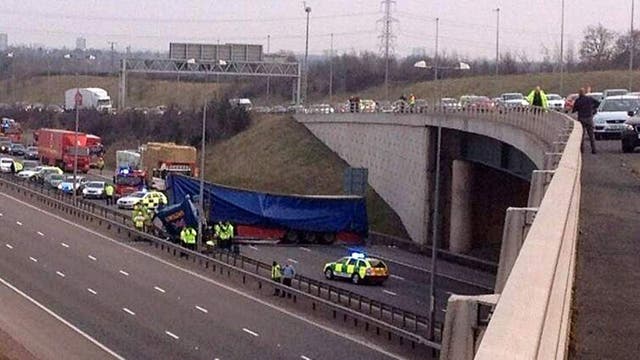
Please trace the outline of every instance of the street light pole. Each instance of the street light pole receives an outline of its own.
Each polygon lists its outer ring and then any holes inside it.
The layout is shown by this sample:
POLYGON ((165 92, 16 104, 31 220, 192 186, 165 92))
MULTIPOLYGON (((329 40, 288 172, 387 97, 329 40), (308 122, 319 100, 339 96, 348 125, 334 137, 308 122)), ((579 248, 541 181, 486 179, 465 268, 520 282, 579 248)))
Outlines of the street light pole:
POLYGON ((80 94, 79 87, 79 76, 78 69, 76 69, 75 77, 77 88, 76 87, 75 106, 75 124, 74 147, 74 157, 73 180, 73 202, 75 206, 77 202, 77 181, 78 159, 78 143, 79 121, 79 111, 80 103, 78 94, 80 94))
POLYGON ((429 318, 429 340, 435 340, 435 327, 436 305, 436 283, 437 261, 437 251, 439 244, 439 218, 440 214, 439 210, 440 196, 440 173, 441 153, 442 129, 440 121, 440 117, 438 117, 437 132, 436 165, 435 173, 434 206, 432 225, 432 243, 431 262, 430 285, 429 318))
POLYGON ((559 66, 560 76, 560 94, 564 94, 564 35, 565 13, 565 0, 562 0, 561 5, 561 28, 560 51, 559 66))
POLYGON ((204 169, 205 165, 206 133, 206 123, 207 105, 207 101, 205 98, 203 109, 202 125, 201 144, 200 167, 200 176, 199 199, 199 205, 200 205, 198 221, 197 242, 196 247, 197 251, 201 251, 203 247, 204 240, 203 233, 203 221, 205 217, 204 208, 204 169))
POLYGON ((495 75, 498 76, 499 74, 499 48, 500 26, 500 8, 496 8, 494 11, 496 12, 496 48, 495 53, 496 51, 495 58, 496 63, 495 66, 495 75))
POLYGON ((334 54, 333 56, 334 50, 334 35, 332 32, 331 34, 330 49, 329 70, 330 75, 329 78, 329 102, 332 103, 333 99, 333 62, 334 54))
POLYGON ((436 82, 437 90, 436 101, 434 102, 434 106, 441 98, 441 92, 439 79, 438 75, 439 63, 439 18, 436 18, 435 21, 436 28, 435 33, 435 46, 434 65, 435 63, 434 72, 434 77, 436 82))
POLYGON ((306 105, 307 102, 308 86, 308 57, 309 35, 309 25, 310 19, 311 7, 305 5, 306 19, 306 37, 305 46, 304 69, 304 84, 303 101, 306 105))
POLYGON ((630 34, 630 43, 629 69, 629 74, 628 85, 629 91, 632 91, 633 79, 633 71, 634 57, 635 47, 634 24, 635 0, 631 0, 631 11, 630 34))

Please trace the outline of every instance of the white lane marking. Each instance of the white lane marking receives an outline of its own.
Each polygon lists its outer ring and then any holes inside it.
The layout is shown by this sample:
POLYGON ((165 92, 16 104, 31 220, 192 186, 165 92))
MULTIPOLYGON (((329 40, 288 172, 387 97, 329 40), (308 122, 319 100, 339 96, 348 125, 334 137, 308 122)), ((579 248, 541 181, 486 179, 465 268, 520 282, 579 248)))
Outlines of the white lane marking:
POLYGON ((127 271, 120 270, 119 273, 125 276, 129 276, 129 273, 125 272, 127 271))
POLYGON ((179 336, 176 335, 171 332, 167 331, 165 331, 165 335, 166 334, 171 337, 177 340, 178 338, 179 340, 179 336))
POLYGON ((390 277, 396 279, 403 281, 405 281, 405 278, 402 277, 397 275, 391 274, 390 277))
POLYGON ((301 354, 301 359, 306 360, 312 360, 312 359, 306 356, 302 355, 301 354))
POLYGON ((299 249, 304 251, 311 252, 311 249, 304 247, 299 247, 299 249))
POLYGON ((41 232, 39 231, 36 233, 40 236, 44 236, 45 235, 41 232))
POLYGON ((196 304, 195 308, 200 311, 204 313, 208 313, 208 310, 204 308, 197 305, 196 304))
POLYGON ((246 292, 236 289, 190 270, 184 268, 134 247, 120 242, 107 236, 47 211, 41 209, 24 201, 18 199, 12 196, 0 193, 0 196, 10 199, 37 212, 47 215, 59 221, 68 225, 79 229, 110 242, 115 245, 125 248, 140 255, 156 261, 166 266, 190 275, 203 281, 217 286, 230 292, 262 305, 274 311, 279 312, 297 320, 316 327, 336 336, 340 337, 385 355, 390 358, 401 360, 403 358, 395 354, 390 352, 376 344, 336 330, 327 326, 313 321, 307 318, 258 298, 246 292))
POLYGON ((92 337, 75 326, 57 314, 40 303, 5 280, 0 277, 0 283, 1 283, 39 308, 85 338, 91 342, 110 355, 119 360, 124 360, 124 358, 116 353, 115 352, 96 340, 92 337))
POLYGON ((255 337, 258 337, 259 335, 259 334, 253 331, 246 328, 243 328, 242 330, 247 333, 255 337))
POLYGON ((133 316, 135 316, 135 313, 129 309, 127 308, 122 308, 123 311, 133 316))
POLYGON ((66 248, 69 248, 69 245, 63 242, 62 241, 61 245, 66 248))
POLYGON ((153 288, 159 292, 163 293, 167 292, 163 289, 157 286, 156 286, 153 288))
POLYGON ((87 288, 87 291, 94 295, 97 295, 97 292, 94 290, 90 288, 87 288))
POLYGON ((37 259, 33 257, 29 257, 29 258, 32 262, 36 262, 37 264, 38 260, 37 259))
POLYGON ((254 245, 249 245, 249 249, 250 248, 257 251, 258 249, 259 248, 254 245))
POLYGON ((87 257, 93 261, 96 261, 97 259, 97 258, 91 255, 87 255, 89 256, 87 257))
POLYGON ((397 293, 384 289, 383 292, 390 295, 395 296, 397 296, 397 293))
POLYGON ((16 223, 18 226, 22 226, 23 225, 22 222, 18 221, 16 221, 16 223))
POLYGON ((13 249, 13 246, 10 244, 6 244, 6 247, 10 249, 13 249))
POLYGON ((65 276, 65 274, 59 271, 56 271, 56 274, 59 276, 64 278, 65 276))
POLYGON ((299 263, 297 262, 299 261, 290 258, 286 259, 290 262, 294 263, 295 264, 299 263))

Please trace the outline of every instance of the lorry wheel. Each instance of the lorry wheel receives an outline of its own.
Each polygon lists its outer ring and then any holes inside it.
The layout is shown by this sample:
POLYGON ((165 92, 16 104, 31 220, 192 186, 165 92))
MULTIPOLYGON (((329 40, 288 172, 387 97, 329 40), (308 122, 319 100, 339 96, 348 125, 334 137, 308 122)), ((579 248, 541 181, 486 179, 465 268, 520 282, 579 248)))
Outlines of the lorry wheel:
POLYGON ((329 268, 325 270, 325 277, 330 280, 333 279, 333 271, 329 268))
POLYGON ((353 284, 359 284, 361 280, 359 275, 356 272, 352 277, 351 279, 353 284))
POLYGON ((334 233, 325 233, 321 235, 320 243, 327 245, 334 243, 336 239, 336 234, 334 233))
POLYGON ((300 240, 300 235, 297 231, 289 230, 285 235, 284 239, 286 243, 291 243, 295 244, 299 242, 300 240))

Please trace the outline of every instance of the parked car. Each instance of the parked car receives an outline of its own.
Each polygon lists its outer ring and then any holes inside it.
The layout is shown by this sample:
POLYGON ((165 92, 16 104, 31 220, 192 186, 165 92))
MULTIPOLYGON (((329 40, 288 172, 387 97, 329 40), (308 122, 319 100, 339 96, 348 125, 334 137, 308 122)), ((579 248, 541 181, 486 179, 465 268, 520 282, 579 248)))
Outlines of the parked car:
POLYGON ((29 146, 31 147, 27 147, 24 156, 24 158, 28 160, 37 160, 39 159, 38 148, 35 146, 29 146))
POLYGON ((3 172, 7 173, 11 172, 11 167, 14 162, 14 160, 10 158, 4 157, 2 158, 0 158, 0 171, 3 172))
POLYGON ((85 177, 81 176, 75 176, 75 188, 74 185, 74 175, 69 175, 59 184, 57 188, 61 191, 66 194, 76 194, 79 192, 81 192, 85 185, 88 181, 85 177))
POLYGON ((66 176, 62 174, 54 173, 50 173, 45 176, 44 181, 45 186, 48 186, 54 189, 57 189, 60 184, 65 180, 66 176))
POLYGON ((330 114, 334 113, 334 109, 328 104, 314 104, 309 107, 308 112, 308 113, 313 114, 330 114))
POLYGON ((42 166, 38 171, 37 173, 33 175, 30 179, 37 182, 42 183, 44 183, 46 176, 50 174, 54 173, 62 175, 63 173, 62 169, 52 166, 42 166))
POLYGON ((561 111, 564 109, 565 103, 565 99, 560 96, 561 95, 555 94, 547 94, 547 100, 548 108, 554 110, 561 111))
POLYGON ((476 96, 472 98, 468 104, 467 103, 466 109, 483 112, 489 112, 495 110, 495 105, 492 100, 485 96, 476 96))
POLYGON ((611 96, 623 96, 628 94, 629 92, 629 90, 625 89, 607 89, 603 91, 602 95, 604 99, 611 96))
POLYGON ((592 92, 585 94, 585 95, 590 97, 594 99, 599 102, 601 102, 605 97, 605 95, 601 92, 592 92))
POLYGON ((11 147, 9 153, 10 154, 14 156, 24 156, 26 152, 26 147, 22 144, 18 143, 15 143, 11 145, 11 147))
POLYGON ((569 95, 565 98, 564 109, 565 113, 571 113, 573 110, 573 105, 575 101, 578 97, 579 95, 574 93, 569 95))
POLYGON ((524 108, 529 106, 528 102, 522 93, 505 93, 500 95, 499 101, 495 106, 501 111, 521 110, 524 108))
POLYGON ((622 96, 616 96, 605 98, 601 103, 598 109, 598 113, 594 117, 594 131, 596 139, 602 139, 606 137, 615 137, 620 138, 626 127, 625 123, 629 120, 629 113, 635 111, 640 108, 640 98, 631 96, 624 95, 622 96))
POLYGON ((122 197, 117 200, 117 204, 118 208, 127 209, 133 209, 137 203, 141 202, 146 198, 151 198, 154 200, 153 203, 160 204, 160 203, 167 204, 167 200, 166 196, 162 193, 157 191, 149 191, 151 192, 143 191, 138 191, 124 197, 122 197))
POLYGON ((106 184, 104 181, 88 181, 84 186, 82 190, 82 194, 83 198, 96 198, 101 199, 105 197, 105 193, 104 192, 106 184))
POLYGON ((0 153, 4 153, 8 154, 9 153, 11 149, 12 143, 10 140, 6 140, 4 141, 0 141, 0 153))
POLYGON ((23 160, 22 163, 23 167, 23 171, 26 171, 33 170, 39 166, 40 166, 38 161, 32 160, 23 160))
POLYGON ((449 111, 454 111, 461 110, 461 104, 456 99, 452 98, 442 98, 439 103, 438 106, 439 109, 449 111))

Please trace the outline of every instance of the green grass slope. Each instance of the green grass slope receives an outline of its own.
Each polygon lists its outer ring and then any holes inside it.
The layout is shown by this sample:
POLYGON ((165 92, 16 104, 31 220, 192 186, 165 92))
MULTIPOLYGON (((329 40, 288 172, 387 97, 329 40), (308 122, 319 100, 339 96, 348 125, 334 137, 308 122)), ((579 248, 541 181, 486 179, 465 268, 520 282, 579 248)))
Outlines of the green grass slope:
MULTIPOLYGON (((249 129, 228 140, 216 143, 206 154, 206 178, 218 183, 270 192, 312 195, 327 195, 342 194, 343 173, 348 165, 318 140, 303 126, 288 116, 265 116, 257 118, 249 129)), ((398 236, 407 236, 401 221, 392 209, 370 188, 367 193, 369 221, 372 230, 398 236)))

